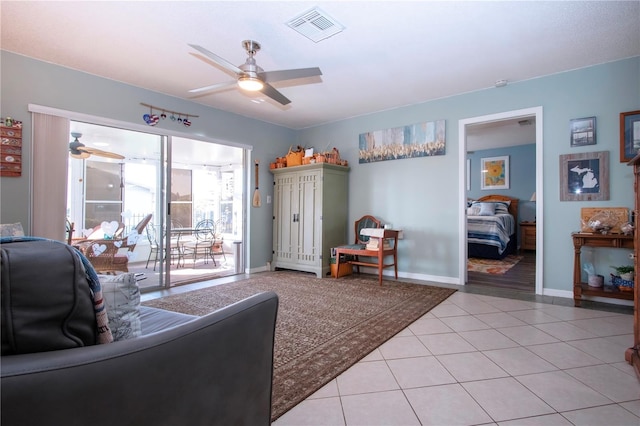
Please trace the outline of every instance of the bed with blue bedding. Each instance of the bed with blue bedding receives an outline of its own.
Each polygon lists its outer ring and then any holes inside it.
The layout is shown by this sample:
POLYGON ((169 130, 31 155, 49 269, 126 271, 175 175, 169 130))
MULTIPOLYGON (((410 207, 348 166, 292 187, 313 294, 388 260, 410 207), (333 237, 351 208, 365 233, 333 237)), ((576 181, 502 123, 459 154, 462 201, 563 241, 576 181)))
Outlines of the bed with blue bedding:
POLYGON ((518 199, 500 195, 488 195, 472 202, 467 208, 467 233, 468 257, 496 259, 501 259, 517 251, 517 231, 518 199))

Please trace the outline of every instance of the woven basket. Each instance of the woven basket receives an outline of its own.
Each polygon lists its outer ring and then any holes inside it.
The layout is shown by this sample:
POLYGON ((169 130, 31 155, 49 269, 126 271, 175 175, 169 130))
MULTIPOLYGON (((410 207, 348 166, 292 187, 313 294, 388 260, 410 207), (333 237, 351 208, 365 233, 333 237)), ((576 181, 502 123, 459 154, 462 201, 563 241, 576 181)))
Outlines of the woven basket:
POLYGON ((296 166, 298 166, 302 164, 302 160, 304 153, 304 151, 294 151, 290 148, 289 152, 286 156, 286 163, 287 167, 296 166))
POLYGON ((326 162, 330 164, 340 164, 340 156, 339 152, 337 148, 333 148, 333 150, 324 154, 326 158, 326 162))
POLYGON ((621 291, 633 291, 634 289, 634 281, 624 280, 619 276, 613 275, 615 274, 610 274, 611 276, 611 283, 621 291))

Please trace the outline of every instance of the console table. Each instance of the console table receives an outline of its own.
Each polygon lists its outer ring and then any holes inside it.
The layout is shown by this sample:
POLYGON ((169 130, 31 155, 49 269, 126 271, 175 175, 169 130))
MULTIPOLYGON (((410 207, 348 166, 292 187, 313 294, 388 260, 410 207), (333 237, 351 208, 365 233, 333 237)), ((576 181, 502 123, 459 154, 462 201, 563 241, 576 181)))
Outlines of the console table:
POLYGON ((621 248, 634 249, 634 237, 621 234, 602 234, 580 233, 572 233, 574 249, 574 273, 573 280, 574 306, 578 307, 581 306, 581 299, 582 295, 594 296, 630 300, 634 300, 634 292, 621 291, 612 286, 592 287, 581 281, 581 274, 582 270, 581 263, 581 250, 582 246, 589 247, 621 248))

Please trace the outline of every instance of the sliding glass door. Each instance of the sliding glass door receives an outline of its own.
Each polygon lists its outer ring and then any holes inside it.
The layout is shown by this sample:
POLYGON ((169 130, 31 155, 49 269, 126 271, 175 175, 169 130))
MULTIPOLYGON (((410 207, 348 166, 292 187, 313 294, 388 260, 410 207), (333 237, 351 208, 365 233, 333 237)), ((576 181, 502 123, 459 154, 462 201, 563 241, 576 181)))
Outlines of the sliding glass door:
POLYGON ((144 230, 133 252, 129 254, 128 271, 141 274, 140 286, 143 290, 159 288, 235 274, 236 250, 242 247, 244 224, 244 163, 245 149, 185 138, 159 135, 72 121, 71 132, 83 134, 78 140, 88 147, 116 154, 125 158, 96 155, 73 157, 69 159, 68 206, 67 216, 74 225, 76 240, 85 238, 96 228, 117 226, 123 236, 129 235, 145 215, 152 214, 152 218, 144 230), (214 240, 209 247, 200 245, 197 251, 194 245, 205 233, 196 231, 196 227, 205 221, 214 240))

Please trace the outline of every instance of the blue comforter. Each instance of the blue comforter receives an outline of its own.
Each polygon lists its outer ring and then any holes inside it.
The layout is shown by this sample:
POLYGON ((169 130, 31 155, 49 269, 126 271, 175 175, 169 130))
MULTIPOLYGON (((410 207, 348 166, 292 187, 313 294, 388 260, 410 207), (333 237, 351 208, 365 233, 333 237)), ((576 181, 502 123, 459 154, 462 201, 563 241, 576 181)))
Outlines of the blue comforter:
POLYGON ((502 254, 507 247, 510 240, 510 236, 514 234, 515 230, 515 220, 513 216, 509 214, 497 214, 492 216, 467 216, 467 221, 468 243, 474 243, 494 246, 498 248, 498 253, 502 254))

